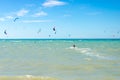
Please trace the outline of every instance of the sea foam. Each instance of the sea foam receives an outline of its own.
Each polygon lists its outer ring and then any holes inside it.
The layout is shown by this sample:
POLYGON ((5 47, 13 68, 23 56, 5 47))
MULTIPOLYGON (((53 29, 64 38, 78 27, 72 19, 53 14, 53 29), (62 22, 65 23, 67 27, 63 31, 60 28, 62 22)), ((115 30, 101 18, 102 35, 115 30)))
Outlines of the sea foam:
POLYGON ((69 49, 74 50, 80 53, 82 53, 87 56, 100 58, 104 59, 108 59, 104 56, 99 54, 99 52, 97 53, 93 52, 95 51, 90 48, 83 48, 73 47, 69 47, 69 49))
POLYGON ((36 76, 30 75, 26 75, 24 76, 0 76, 0 80, 57 80, 59 79, 49 77, 45 76, 47 77, 43 76, 36 76))

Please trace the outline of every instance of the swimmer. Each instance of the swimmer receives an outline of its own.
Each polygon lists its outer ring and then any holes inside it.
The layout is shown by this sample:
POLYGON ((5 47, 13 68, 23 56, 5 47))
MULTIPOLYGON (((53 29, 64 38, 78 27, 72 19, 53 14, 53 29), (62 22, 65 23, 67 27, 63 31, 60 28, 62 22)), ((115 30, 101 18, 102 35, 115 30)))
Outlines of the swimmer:
POLYGON ((73 47, 75 48, 76 46, 74 43, 73 47))

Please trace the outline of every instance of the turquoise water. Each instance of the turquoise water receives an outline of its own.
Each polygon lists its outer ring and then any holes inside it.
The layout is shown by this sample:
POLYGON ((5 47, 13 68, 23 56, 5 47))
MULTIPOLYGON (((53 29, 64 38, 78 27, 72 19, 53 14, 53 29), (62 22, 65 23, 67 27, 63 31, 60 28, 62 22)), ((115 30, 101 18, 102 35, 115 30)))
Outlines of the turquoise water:
POLYGON ((90 39, 86 40, 82 39, 82 40, 77 39, 65 40, 38 40, 32 39, 34 40, 0 40, 0 75, 3 76, 18 76, 22 75, 45 76, 56 78, 59 80, 120 80, 120 40, 104 40, 90 39), (74 43, 76 46, 74 49, 72 46, 74 43))

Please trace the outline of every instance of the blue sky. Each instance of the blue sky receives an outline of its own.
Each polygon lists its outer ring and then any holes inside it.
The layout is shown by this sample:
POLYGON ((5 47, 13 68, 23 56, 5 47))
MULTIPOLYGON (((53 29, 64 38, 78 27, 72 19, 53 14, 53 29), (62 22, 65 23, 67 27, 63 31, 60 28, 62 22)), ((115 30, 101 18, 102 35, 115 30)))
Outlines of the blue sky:
POLYGON ((0 38, 120 38, 120 0, 0 0, 0 38), (53 27, 57 28, 56 29, 56 34, 54 34, 53 27), (7 35, 4 34, 4 30, 6 30, 7 34, 7 35), (15 18, 20 18, 15 21, 14 23, 14 20, 15 18))

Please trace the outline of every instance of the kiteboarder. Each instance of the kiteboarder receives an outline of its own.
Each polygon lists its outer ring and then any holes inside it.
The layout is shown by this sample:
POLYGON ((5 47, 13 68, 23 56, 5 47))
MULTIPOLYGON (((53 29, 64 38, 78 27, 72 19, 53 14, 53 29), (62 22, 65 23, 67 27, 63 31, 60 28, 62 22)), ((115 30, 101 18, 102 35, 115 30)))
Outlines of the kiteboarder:
POLYGON ((76 46, 74 43, 73 47, 75 48, 76 46))

